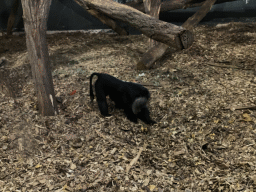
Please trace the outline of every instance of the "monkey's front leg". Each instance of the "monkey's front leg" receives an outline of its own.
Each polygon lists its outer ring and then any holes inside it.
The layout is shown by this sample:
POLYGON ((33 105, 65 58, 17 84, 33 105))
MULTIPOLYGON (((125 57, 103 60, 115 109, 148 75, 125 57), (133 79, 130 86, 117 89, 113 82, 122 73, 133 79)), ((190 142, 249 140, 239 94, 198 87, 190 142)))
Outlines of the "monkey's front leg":
POLYGON ((143 107, 139 113, 137 115, 138 118, 147 124, 148 124, 152 125, 156 123, 156 121, 155 121, 150 118, 150 114, 148 109, 147 107, 143 107))
POLYGON ((137 117, 132 111, 133 110, 129 108, 125 108, 124 111, 125 114, 129 120, 135 123, 137 123, 138 122, 137 117))

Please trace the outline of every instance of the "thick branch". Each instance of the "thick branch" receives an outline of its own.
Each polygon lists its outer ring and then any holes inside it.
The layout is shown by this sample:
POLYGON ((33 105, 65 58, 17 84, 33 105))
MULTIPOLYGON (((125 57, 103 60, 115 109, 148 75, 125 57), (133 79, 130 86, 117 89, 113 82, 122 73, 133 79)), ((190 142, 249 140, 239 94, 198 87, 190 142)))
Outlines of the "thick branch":
POLYGON ((102 22, 102 23, 106 25, 110 28, 112 29, 120 35, 128 35, 128 33, 125 29, 121 27, 113 20, 108 17, 104 16, 106 15, 101 14, 95 10, 90 9, 89 11, 88 9, 88 7, 84 6, 83 7, 83 8, 79 5, 73 1, 67 0, 59 0, 59 2, 63 4, 65 6, 71 9, 76 13, 81 16, 86 18, 86 19, 92 21, 90 22, 94 22, 95 18, 96 18, 102 22), (85 17, 84 13, 84 9, 88 12, 90 13, 85 17))
MULTIPOLYGON (((141 59, 137 64, 137 69, 140 70, 147 69, 151 68, 155 61, 156 61, 162 57, 165 53, 167 49, 169 46, 165 44, 161 43, 162 44, 158 43, 158 44, 151 48, 145 53, 141 59)), ((174 51, 172 52, 175 52, 175 48, 174 51)))
MULTIPOLYGON (((127 23, 133 27, 139 30, 148 37, 160 42, 161 42, 178 49, 182 49, 185 45, 181 41, 184 35, 192 36, 192 32, 188 31, 181 27, 156 19, 137 10, 125 5, 120 4, 116 2, 109 0, 74 0, 82 6, 85 5, 92 9, 94 9, 106 15, 111 18, 127 23)), ((189 46, 193 43, 189 41, 188 46, 189 46)))
POLYGON ((93 9, 89 9, 86 11, 92 15, 97 18, 104 24, 106 25, 112 29, 117 33, 120 35, 128 35, 128 33, 125 29, 121 27, 112 19, 104 15, 93 9))
POLYGON ((194 28, 206 15, 211 9, 213 4, 217 1, 215 0, 207 0, 195 14, 189 18, 187 20, 182 26, 185 28, 190 30, 194 28))

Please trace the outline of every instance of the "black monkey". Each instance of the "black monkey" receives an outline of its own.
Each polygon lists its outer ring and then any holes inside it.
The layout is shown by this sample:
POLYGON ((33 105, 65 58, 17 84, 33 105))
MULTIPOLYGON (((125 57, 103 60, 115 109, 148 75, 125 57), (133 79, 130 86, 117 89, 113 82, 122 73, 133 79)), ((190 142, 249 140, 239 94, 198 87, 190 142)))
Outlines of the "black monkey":
POLYGON ((118 79, 110 75, 101 73, 93 73, 90 77, 90 97, 92 102, 94 98, 92 83, 92 79, 94 75, 99 76, 95 83, 95 89, 98 106, 102 115, 107 116, 111 116, 108 112, 108 106, 106 100, 106 96, 109 95, 110 99, 115 102, 115 107, 117 108, 124 109, 124 112, 129 120, 136 123, 138 118, 147 124, 155 124, 156 122, 150 118, 149 114, 150 114, 146 104, 150 96, 149 90, 139 84, 134 83, 130 82, 126 82, 118 79))

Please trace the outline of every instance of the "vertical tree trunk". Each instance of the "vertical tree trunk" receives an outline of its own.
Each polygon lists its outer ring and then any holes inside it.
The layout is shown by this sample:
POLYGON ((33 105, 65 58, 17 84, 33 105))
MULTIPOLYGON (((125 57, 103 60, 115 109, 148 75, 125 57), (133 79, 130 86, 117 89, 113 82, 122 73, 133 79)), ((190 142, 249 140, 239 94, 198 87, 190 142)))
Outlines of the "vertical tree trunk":
MULTIPOLYGON (((157 18, 155 19, 159 19, 159 15, 161 6, 161 0, 143 0, 145 9, 145 13, 151 16, 157 18)), ((153 47, 153 46, 157 45, 158 42, 152 39, 149 39, 149 48, 153 47)))
POLYGON ((15 20, 15 19, 17 15, 19 4, 19 0, 15 0, 12 6, 11 12, 9 18, 8 17, 7 30, 7 35, 12 35, 12 30, 15 20))
POLYGON ((22 0, 23 14, 24 25, 26 34, 26 41, 29 58, 32 70, 33 77, 36 91, 38 100, 39 111, 43 116, 47 116, 54 115, 58 113, 57 108, 53 85, 52 76, 50 68, 49 54, 46 40, 47 20, 49 13, 51 2, 51 0, 22 0))

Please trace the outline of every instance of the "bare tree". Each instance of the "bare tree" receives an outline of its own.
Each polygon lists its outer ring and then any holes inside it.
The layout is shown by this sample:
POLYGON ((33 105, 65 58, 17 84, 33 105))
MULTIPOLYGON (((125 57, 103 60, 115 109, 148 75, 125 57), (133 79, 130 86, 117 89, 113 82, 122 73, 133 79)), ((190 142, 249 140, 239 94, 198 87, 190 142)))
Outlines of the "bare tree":
POLYGON ((23 17, 26 35, 26 41, 29 59, 31 65, 34 82, 38 100, 39 110, 40 114, 46 116, 55 115, 58 113, 54 90, 50 65, 48 49, 46 39, 47 21, 51 4, 51 0, 22 0, 23 13, 23 17))

